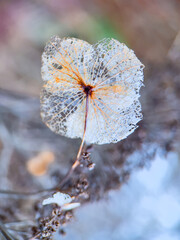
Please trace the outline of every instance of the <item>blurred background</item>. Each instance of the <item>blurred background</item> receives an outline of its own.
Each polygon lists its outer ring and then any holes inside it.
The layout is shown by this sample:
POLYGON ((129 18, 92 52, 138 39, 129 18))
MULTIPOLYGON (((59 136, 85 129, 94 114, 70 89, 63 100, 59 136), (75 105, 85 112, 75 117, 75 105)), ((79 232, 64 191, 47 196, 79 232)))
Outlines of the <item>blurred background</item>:
MULTIPOLYGON (((92 159, 96 164, 95 170, 88 175, 89 186, 88 197, 81 203, 85 203, 75 214, 75 219, 66 228, 66 236, 60 236, 57 232, 57 239, 98 240, 102 239, 123 240, 180 240, 180 158, 180 14, 180 0, 136 0, 132 1, 114 0, 43 0, 0 0, 0 190, 0 220, 12 235, 18 230, 17 222, 24 220, 33 220, 37 215, 37 209, 31 205, 23 194, 19 196, 16 192, 27 193, 54 187, 71 165, 78 149, 80 141, 68 139, 54 134, 41 122, 39 111, 39 94, 42 82, 40 73, 41 63, 41 56, 44 46, 51 36, 56 35, 63 37, 76 37, 87 41, 92 44, 103 38, 111 37, 123 42, 135 51, 137 56, 145 66, 145 86, 141 90, 141 102, 144 119, 139 123, 139 128, 125 140, 119 143, 92 147, 92 159), (5 191, 14 191, 13 195, 5 191)), ((24 233, 24 239, 28 239, 26 233, 18 232, 20 240, 24 233)))

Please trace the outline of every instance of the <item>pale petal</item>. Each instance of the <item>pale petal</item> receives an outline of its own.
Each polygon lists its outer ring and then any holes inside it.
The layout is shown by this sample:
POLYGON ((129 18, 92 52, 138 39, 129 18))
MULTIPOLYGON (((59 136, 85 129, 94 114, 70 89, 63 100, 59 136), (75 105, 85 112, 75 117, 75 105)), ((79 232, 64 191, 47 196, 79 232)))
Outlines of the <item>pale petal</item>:
POLYGON ((139 100, 140 95, 139 93, 143 80, 143 66, 136 56, 133 51, 123 44, 113 39, 105 39, 94 45, 91 45, 84 41, 72 38, 62 39, 57 37, 53 37, 45 48, 42 58, 42 76, 44 81, 44 85, 41 94, 41 115, 43 120, 50 129, 55 132, 68 137, 75 138, 79 137, 82 138, 84 129, 86 106, 86 94, 84 93, 82 85, 91 85, 93 93, 89 98, 87 124, 85 142, 101 144, 115 142, 119 141, 125 138, 137 128, 137 123, 142 119, 141 106, 139 100))
POLYGON ((62 205, 67 204, 71 202, 72 200, 72 199, 68 194, 60 193, 62 192, 58 192, 52 195, 54 196, 43 200, 42 205, 52 204, 54 203, 59 205, 60 206, 64 206, 62 205))
POLYGON ((71 210, 80 206, 82 204, 78 203, 68 203, 70 204, 65 204, 62 206, 62 210, 66 211, 71 210))

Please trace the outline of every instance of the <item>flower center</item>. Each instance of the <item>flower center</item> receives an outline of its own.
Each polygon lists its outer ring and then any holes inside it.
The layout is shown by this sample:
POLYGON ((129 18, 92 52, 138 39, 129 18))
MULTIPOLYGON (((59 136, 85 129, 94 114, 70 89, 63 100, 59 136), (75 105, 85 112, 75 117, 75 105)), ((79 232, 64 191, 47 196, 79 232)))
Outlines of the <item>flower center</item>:
POLYGON ((92 86, 88 85, 84 86, 83 87, 84 93, 87 95, 91 95, 92 91, 92 86))

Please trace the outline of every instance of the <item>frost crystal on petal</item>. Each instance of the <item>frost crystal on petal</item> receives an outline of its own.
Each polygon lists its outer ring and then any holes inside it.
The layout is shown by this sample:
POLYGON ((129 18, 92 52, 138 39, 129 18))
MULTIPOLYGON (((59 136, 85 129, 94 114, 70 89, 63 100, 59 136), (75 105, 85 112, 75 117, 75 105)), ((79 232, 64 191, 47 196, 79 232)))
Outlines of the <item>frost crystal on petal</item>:
POLYGON ((42 76, 44 84, 41 94, 41 116, 46 125, 54 132, 68 137, 75 138, 79 137, 82 138, 83 134, 85 121, 86 101, 87 96, 83 88, 85 86, 91 86, 92 90, 88 100, 88 114, 85 141, 89 143, 93 143, 102 144, 106 143, 117 142, 125 138, 137 128, 137 123, 142 119, 141 106, 139 100, 140 95, 139 93, 143 80, 143 66, 136 56, 133 51, 123 44, 113 39, 105 39, 93 45, 81 40, 73 38, 66 38, 62 39, 54 36, 46 46, 42 58, 42 76))

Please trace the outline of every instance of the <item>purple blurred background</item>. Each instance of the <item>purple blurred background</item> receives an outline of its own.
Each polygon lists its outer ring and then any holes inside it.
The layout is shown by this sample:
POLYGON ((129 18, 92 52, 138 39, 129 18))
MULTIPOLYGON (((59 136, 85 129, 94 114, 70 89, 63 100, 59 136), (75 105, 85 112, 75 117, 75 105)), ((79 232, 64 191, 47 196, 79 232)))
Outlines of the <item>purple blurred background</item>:
MULTIPOLYGON (((50 0, 13 0, 0 0, 0 189, 28 192, 54 186, 65 173, 71 164, 79 145, 79 140, 71 140, 54 134, 42 124, 39 114, 39 94, 41 87, 41 56, 44 46, 51 36, 56 35, 63 37, 75 37, 86 40, 92 44, 103 38, 112 37, 124 43, 134 50, 136 54, 145 66, 145 87, 141 91, 141 100, 144 118, 139 127, 130 137, 120 143, 94 147, 93 157, 96 164, 97 173, 93 176, 94 184, 90 192, 89 202, 98 199, 103 199, 108 190, 121 189, 109 193, 110 202, 90 203, 77 212, 76 220, 67 231, 67 235, 64 239, 85 240, 115 239, 130 240, 180 240, 180 193, 179 188, 180 180, 179 176, 180 166, 179 162, 180 150, 180 68, 180 0, 136 0, 132 1, 114 0, 50 0), (26 163, 32 158, 45 151, 50 151, 55 155, 55 161, 42 177, 33 176, 27 169, 26 163), (128 185, 124 184, 130 176, 128 185), (102 230, 104 225, 108 231, 102 230), (99 219, 96 213, 99 209, 99 219)), ((8 227, 9 221, 35 218, 35 213, 29 204, 20 206, 7 196, 0 193, 0 197, 5 197, 8 201, 0 200, 0 220, 8 227)), ((13 235, 13 229, 9 229, 13 235)))

